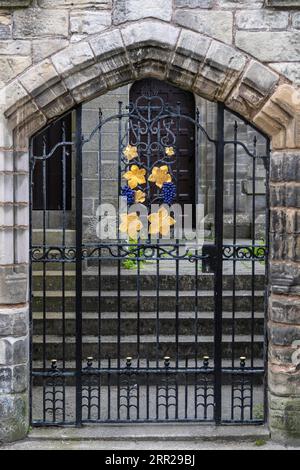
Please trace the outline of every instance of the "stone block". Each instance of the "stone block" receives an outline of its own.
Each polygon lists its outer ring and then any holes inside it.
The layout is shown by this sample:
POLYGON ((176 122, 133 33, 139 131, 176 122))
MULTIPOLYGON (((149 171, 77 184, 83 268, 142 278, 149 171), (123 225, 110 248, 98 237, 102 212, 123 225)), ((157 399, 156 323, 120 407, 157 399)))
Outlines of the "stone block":
POLYGON ((29 428, 28 405, 28 396, 27 392, 22 394, 0 394, 0 414, 1 418, 0 423, 0 441, 1 443, 17 441, 26 437, 29 428))
POLYGON ((165 24, 155 21, 144 21, 136 24, 127 26, 122 29, 122 35, 124 40, 125 46, 129 49, 137 48, 145 45, 154 46, 158 45, 164 49, 174 49, 179 35, 180 30, 174 26, 165 24))
POLYGON ((294 445, 298 446, 300 443, 300 398, 281 397, 269 393, 269 425, 271 432, 272 440, 283 442, 287 445, 294 445))
POLYGON ((59 39, 51 38, 44 39, 40 38, 38 39, 33 39, 32 44, 32 53, 33 63, 39 62, 46 58, 63 49, 69 45, 69 40, 60 38, 59 39))
POLYGON ((299 85, 300 83, 300 69, 298 63, 299 62, 290 63, 286 62, 283 62, 279 63, 270 63, 269 66, 276 70, 279 73, 283 75, 289 79, 292 82, 297 85, 299 85))
POLYGON ((273 30, 271 29, 279 30, 283 30, 287 29, 289 22, 289 13, 285 12, 271 11, 261 9, 251 11, 247 10, 243 11, 238 11, 236 14, 236 24, 238 29, 251 30, 273 30))
POLYGON ((52 58, 54 65, 57 70, 63 77, 67 77, 75 72, 83 69, 94 63, 94 56, 90 46, 88 42, 84 41, 83 42, 72 44, 63 50, 55 54, 52 58))
POLYGON ((9 56, 15 56, 13 55, 21 56, 25 56, 29 57, 31 53, 31 44, 30 40, 4 40, 0 41, 0 55, 9 56))
MULTIPOLYGON (((300 304, 298 296, 278 295, 272 295, 270 298, 270 318, 273 322, 300 326, 300 304)), ((279 278, 283 285, 285 279, 287 284, 291 282, 292 286, 294 282, 299 284, 300 276, 299 267, 294 265, 271 263, 270 273, 272 285, 275 280, 276 285, 278 277, 282 274, 282 278, 279 278)), ((277 293, 273 287, 272 292, 279 294, 294 293, 293 291, 289 292, 279 291, 277 293)))
POLYGON ((272 207, 276 207, 276 206, 296 208, 300 207, 300 185, 296 183, 295 184, 291 183, 283 183, 279 184, 270 184, 270 202, 272 207))
POLYGON ((13 14, 14 21, 13 24, 13 37, 23 39, 27 37, 36 37, 55 36, 68 37, 69 33, 69 23, 67 11, 52 9, 45 10, 38 8, 33 8, 28 10, 26 9, 15 10, 13 14))
POLYGON ((155 2, 151 0, 144 0, 142 6, 140 0, 115 0, 114 4, 113 15, 113 24, 120 24, 129 21, 134 21, 146 18, 148 17, 155 18, 166 21, 170 21, 172 17, 172 0, 156 0, 155 2))
POLYGON ((175 8, 208 8, 208 9, 213 7, 213 0, 174 0, 175 2, 174 4, 175 8))
POLYGON ((194 88, 195 92, 200 94, 205 97, 212 100, 216 99, 223 100, 228 95, 244 68, 246 63, 246 59, 243 55, 236 52, 232 47, 213 41, 208 50, 203 67, 201 67, 198 75, 195 81, 194 88))
POLYGON ((192 86, 196 75, 201 65, 204 61, 211 42, 209 38, 202 36, 195 32, 184 30, 180 35, 177 46, 175 55, 174 56, 168 73, 168 77, 173 83, 185 87, 192 86))
POLYGON ((299 50, 300 32, 296 31, 275 32, 275 31, 270 32, 254 31, 256 32, 246 31, 236 31, 236 46, 262 61, 263 62, 280 62, 295 61, 299 60, 299 50))
POLYGON ((12 38, 12 26, 10 20, 8 23, 8 17, 6 16, 0 16, 0 39, 3 40, 8 40, 12 38))
POLYGON ((180 9, 174 12, 174 21, 181 26, 188 28, 207 35, 208 36, 219 40, 223 42, 231 44, 233 36, 233 14, 229 11, 223 11, 221 16, 219 11, 207 10, 196 10, 180 9))
POLYGON ((32 67, 28 71, 21 75, 19 79, 21 83, 28 92, 34 97, 38 96, 43 92, 51 87, 58 82, 60 78, 58 74, 51 61, 48 59, 32 67))
POLYGON ((70 31, 72 34, 83 35, 89 35, 98 33, 105 29, 111 25, 111 15, 110 11, 77 11, 71 12, 70 21, 70 31))
POLYGON ((293 8, 300 8, 300 1, 298 0, 265 0, 265 6, 271 7, 288 8, 292 7, 293 8))
MULTIPOLYGON (((112 0, 55 0, 55 6, 57 9, 69 7, 68 8, 80 9, 80 8, 84 9, 88 8, 101 9, 108 9, 112 7, 112 0)), ((49 8, 53 7, 53 0, 39 0, 39 6, 42 8, 49 8)))
POLYGON ((23 7, 27 7, 31 5, 32 1, 33 0, 0 0, 0 7, 11 8, 23 7))
POLYGON ((269 369, 268 380, 268 387, 270 392, 275 395, 283 397, 290 397, 288 396, 300 397, 300 370, 292 371, 278 366, 274 366, 270 365, 269 369))
POLYGON ((287 346, 292 347, 293 343, 297 341, 300 345, 300 326, 290 325, 281 325, 272 322, 269 326, 269 337, 271 342, 273 346, 280 346, 282 347, 287 346))
POLYGON ((31 57, 23 56, 19 56, 0 56, 0 87, 3 87, 7 83, 20 74, 27 68, 31 65, 32 61, 31 57))
POLYGON ((228 107, 245 116, 252 117, 257 110, 260 109, 267 96, 271 93, 273 89, 279 81, 279 76, 274 72, 256 61, 252 61, 247 69, 237 87, 228 98, 226 102, 228 107))
POLYGON ((287 261, 298 262, 300 259, 300 236, 298 235, 275 234, 271 234, 270 238, 271 248, 270 250, 271 260, 278 261, 287 261))
POLYGON ((11 367, 0 367, 0 394, 7 393, 20 393, 25 392, 28 386, 28 375, 29 377, 28 364, 24 365, 20 365, 11 367))
POLYGON ((27 364, 29 356, 29 350, 28 337, 18 338, 6 337, 8 338, 0 338, 0 365, 2 366, 22 364, 27 364))
POLYGON ((271 160, 270 176, 271 182, 286 182, 299 181, 300 175, 300 155, 296 152, 291 153, 283 152, 273 152, 271 160))

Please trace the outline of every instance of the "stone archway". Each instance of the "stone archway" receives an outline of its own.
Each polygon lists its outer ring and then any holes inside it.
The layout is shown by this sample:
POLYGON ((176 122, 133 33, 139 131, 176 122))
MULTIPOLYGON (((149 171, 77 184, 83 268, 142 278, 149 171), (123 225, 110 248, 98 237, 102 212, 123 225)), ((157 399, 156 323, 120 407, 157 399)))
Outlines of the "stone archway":
POLYGON ((272 157, 270 193, 271 205, 271 237, 269 355, 270 426, 275 435, 295 437, 300 434, 299 355, 296 342, 300 339, 298 296, 299 272, 298 202, 300 137, 299 124, 300 97, 297 90, 272 70, 232 47, 197 33, 155 20, 146 20, 113 28, 105 33, 93 35, 64 49, 30 68, 0 91, 1 118, 1 196, 3 212, 3 225, 6 229, 2 234, 0 284, 0 317, 6 332, 0 343, 1 361, 7 368, 4 390, 4 427, 6 439, 11 440, 25 436, 28 428, 26 407, 28 402, 26 381, 28 365, 28 269, 28 223, 28 138, 52 119, 82 102, 137 79, 150 76, 173 83, 211 100, 219 100, 257 126, 272 138, 273 153, 272 157))

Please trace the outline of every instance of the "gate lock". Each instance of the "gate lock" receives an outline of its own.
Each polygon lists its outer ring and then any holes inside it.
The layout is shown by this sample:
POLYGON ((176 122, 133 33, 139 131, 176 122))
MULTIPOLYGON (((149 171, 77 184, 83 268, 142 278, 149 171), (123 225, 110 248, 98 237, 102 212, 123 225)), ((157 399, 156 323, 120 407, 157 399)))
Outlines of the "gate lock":
POLYGON ((217 253, 217 247, 214 245, 210 245, 206 244, 208 245, 203 245, 202 250, 202 256, 204 257, 202 261, 202 272, 205 273, 214 273, 216 269, 217 253))

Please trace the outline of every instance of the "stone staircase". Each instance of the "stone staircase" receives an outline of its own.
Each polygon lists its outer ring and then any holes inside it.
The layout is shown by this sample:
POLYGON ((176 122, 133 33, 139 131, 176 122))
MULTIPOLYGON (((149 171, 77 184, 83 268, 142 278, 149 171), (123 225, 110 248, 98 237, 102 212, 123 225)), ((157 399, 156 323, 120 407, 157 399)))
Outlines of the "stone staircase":
MULTIPOLYGON (((200 273, 198 277, 198 294, 195 294, 195 275, 186 273, 179 276, 179 295, 176 299, 176 277, 174 272, 161 270, 159 281, 159 296, 157 292, 157 277, 154 269, 143 268, 139 279, 140 295, 137 294, 137 278, 136 271, 121 269, 120 290, 121 317, 118 321, 118 279, 115 267, 103 266, 100 281, 96 268, 91 267, 83 272, 83 311, 82 316, 83 358, 92 357, 97 360, 99 356, 99 330, 101 334, 101 359, 116 360, 118 348, 118 331, 121 336, 120 354, 122 359, 131 356, 135 361, 139 355, 141 360, 155 360, 158 354, 162 361, 165 355, 175 360, 177 350, 182 361, 197 356, 200 360, 207 355, 213 358, 214 344, 214 306, 213 275, 200 273), (176 331, 176 303, 178 299, 178 328, 176 331), (101 287, 101 302, 99 302, 99 283, 101 287), (101 324, 99 320, 99 309, 101 309, 101 324), (195 332, 198 340, 195 347, 195 332), (159 304, 159 318, 156 316, 159 304), (176 334, 179 344, 176 348, 176 334), (156 339, 159 333, 159 345, 156 339), (138 304, 140 312, 138 320, 138 304), (194 314, 197 306, 198 313, 194 314)), ((50 368, 51 359, 56 359, 60 368, 64 350, 66 362, 69 368, 73 368, 75 361, 75 270, 71 266, 65 270, 65 343, 63 347, 62 334, 63 329, 62 314, 62 280, 61 265, 54 264, 46 270, 46 314, 44 323, 43 306, 43 273, 37 266, 33 273, 33 354, 34 368, 39 369, 42 362, 44 334, 46 341, 46 361, 50 368)), ((233 301, 232 289, 233 277, 230 273, 223 277, 223 327, 222 354, 224 361, 230 363, 232 352, 232 337, 234 324, 235 342, 234 353, 238 365, 240 356, 245 356, 249 359, 252 351, 258 364, 262 365, 264 333, 264 275, 257 275, 255 279, 255 295, 252 302, 251 277, 245 273, 236 277, 235 308, 235 321, 232 317, 233 301), (252 310, 254 304, 255 320, 252 319, 252 310), (252 333, 255 337, 251 346, 252 333)))

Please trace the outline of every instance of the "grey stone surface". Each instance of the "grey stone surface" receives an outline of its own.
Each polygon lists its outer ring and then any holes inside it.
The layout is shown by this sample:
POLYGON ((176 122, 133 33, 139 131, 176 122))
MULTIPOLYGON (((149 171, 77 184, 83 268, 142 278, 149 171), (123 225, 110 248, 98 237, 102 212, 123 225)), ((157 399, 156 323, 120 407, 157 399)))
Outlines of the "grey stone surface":
POLYGON ((300 1, 298 0, 265 0, 266 6, 275 7, 285 7, 283 8, 295 7, 300 8, 300 1))
POLYGON ((279 206, 283 207, 300 208, 300 186, 295 184, 283 184, 279 185, 270 185, 270 198, 271 206, 274 207, 279 206))
MULTIPOLYGON (((270 317, 274 322, 286 324, 300 325, 300 307, 298 299, 279 295, 281 296, 271 296, 271 302, 270 317)), ((271 263, 271 275, 277 285, 277 280, 279 280, 279 285, 283 285, 285 279, 287 287, 292 286, 294 283, 299 285, 299 280, 300 276, 299 269, 297 266, 286 264, 279 264, 271 263)), ((280 294, 284 294, 288 291, 279 288, 278 291, 273 288, 273 292, 280 294)))
POLYGON ((33 62, 36 63, 59 51, 60 50, 65 48, 70 42, 66 39, 55 39, 49 38, 45 39, 39 38, 41 39, 33 39, 32 44, 32 54, 33 62))
POLYGON ((14 17, 13 38, 20 38, 33 37, 56 36, 67 37, 69 33, 68 16, 67 11, 50 10, 43 10, 35 8, 30 9, 22 9, 14 11, 14 17))
POLYGON ((88 66, 94 62, 94 56, 88 42, 83 42, 73 44, 64 50, 56 54, 51 58, 58 72, 63 76, 67 76, 71 73, 73 73, 84 68, 88 66))
POLYGON ((26 364, 28 360, 28 337, 20 338, 12 338, 9 337, 5 338, 0 338, 0 364, 1 366, 17 364, 26 364))
POLYGON ((214 3, 213 0, 174 0, 174 4, 175 8, 212 8, 214 3))
POLYGON ((264 62, 278 62, 295 61, 299 60, 299 55, 300 51, 299 47, 300 41, 300 34, 298 31, 294 32, 289 31, 283 32, 265 32, 259 31, 253 32, 247 31, 237 31, 236 36, 236 46, 264 62))
POLYGON ((225 11, 220 15, 217 11, 203 10, 204 11, 196 10, 181 10, 181 9, 175 12, 174 19, 175 23, 180 25, 207 35, 213 38, 218 39, 223 42, 228 43, 232 43, 233 27, 233 16, 231 12, 225 11))
POLYGON ((100 32, 105 29, 111 25, 111 15, 110 11, 86 11, 80 10, 76 12, 71 12, 70 21, 70 30, 72 34, 83 35, 91 34, 95 34, 100 32))
POLYGON ((289 79, 289 80, 299 86, 300 82, 300 68, 298 62, 293 62, 295 63, 289 62, 283 62, 281 63, 270 63, 269 66, 276 70, 279 73, 283 75, 289 79))
POLYGON ((22 440, 26 435, 29 429, 28 414, 28 397, 27 392, 23 394, 0 394, 0 414, 1 418, 0 423, 0 443, 22 440))
POLYGON ((257 10, 249 11, 249 10, 237 12, 236 17, 236 24, 238 29, 251 30, 271 30, 273 29, 278 30, 282 29, 283 30, 287 29, 289 22, 289 12, 282 12, 265 10, 259 9, 261 10, 257 10))
POLYGON ((217 98, 221 100, 228 95, 237 79, 244 69, 246 62, 244 56, 241 54, 237 54, 234 49, 226 45, 215 42, 212 42, 205 59, 204 65, 200 70, 194 85, 195 92, 204 95, 209 99, 215 99, 217 98))
POLYGON ((33 0, 0 0, 0 7, 12 8, 19 7, 27 7, 31 5, 32 1, 33 0))
POLYGON ((149 17, 156 18, 166 21, 170 21, 172 16, 172 4, 173 0, 143 0, 142 6, 140 0, 115 0, 114 4, 113 13, 113 20, 114 24, 119 24, 123 23, 127 21, 133 21, 149 17))
MULTIPOLYGON (((67 7, 83 9, 89 8, 100 9, 108 9, 112 7, 112 0, 55 0, 55 6, 58 8, 63 8, 67 7)), ((39 0, 39 5, 43 8, 49 8, 53 7, 53 0, 39 0)))
POLYGON ((28 322, 29 318, 28 313, 28 307, 20 308, 16 307, 14 308, 1 308, 0 313, 0 336, 11 336, 16 337, 23 336, 27 335, 28 331, 28 322))
POLYGON ((270 175, 271 181, 276 182, 298 182, 300 177, 300 162, 299 153, 295 152, 273 152, 271 163, 271 168, 270 175))

